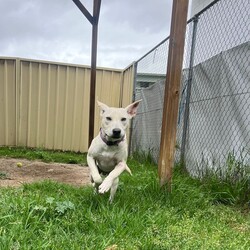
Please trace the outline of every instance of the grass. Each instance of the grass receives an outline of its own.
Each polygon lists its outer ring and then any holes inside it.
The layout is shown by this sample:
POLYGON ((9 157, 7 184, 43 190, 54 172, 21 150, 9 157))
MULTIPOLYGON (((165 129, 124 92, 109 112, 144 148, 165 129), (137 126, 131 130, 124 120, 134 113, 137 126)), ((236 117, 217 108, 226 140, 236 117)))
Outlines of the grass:
POLYGON ((30 160, 40 160, 46 162, 56 162, 74 164, 86 164, 86 154, 77 153, 64 151, 56 151, 33 148, 17 147, 0 147, 0 157, 22 158, 24 158, 30 160))
POLYGON ((228 204, 244 204, 250 201, 250 165, 246 159, 249 153, 248 151, 242 152, 240 157, 238 159, 235 155, 234 152, 230 152, 227 157, 226 161, 223 166, 219 167, 215 166, 203 166, 203 168, 198 170, 200 178, 204 188, 209 191, 216 196, 217 202, 228 204))
POLYGON ((8 177, 7 173, 3 172, 0 172, 0 180, 4 180, 9 178, 8 177))
MULTIPOLYGON (((139 249, 147 250, 184 249, 249 249, 250 241, 250 216, 248 212, 243 213, 243 209, 233 205, 227 205, 217 202, 215 194, 199 181, 189 177, 176 168, 174 172, 172 193, 170 195, 164 188, 160 189, 157 178, 156 168, 149 162, 130 159, 128 163, 133 173, 133 177, 126 174, 121 175, 120 185, 113 204, 108 204, 108 195, 94 195, 91 187, 78 188, 46 181, 40 183, 25 185, 21 188, 0 188, 0 249, 76 249, 91 249, 96 250, 113 249, 124 249, 128 250, 139 249)), ((74 154, 69 158, 73 159, 74 154)))

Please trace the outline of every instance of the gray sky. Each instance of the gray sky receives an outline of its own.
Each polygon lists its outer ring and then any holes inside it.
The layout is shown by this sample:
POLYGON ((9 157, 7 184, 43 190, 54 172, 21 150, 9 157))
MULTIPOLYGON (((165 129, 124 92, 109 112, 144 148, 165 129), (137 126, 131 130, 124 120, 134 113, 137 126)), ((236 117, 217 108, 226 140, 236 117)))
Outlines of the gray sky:
MULTIPOLYGON (((22 57, 26 58, 83 64, 90 65, 91 37, 91 25, 71 0, 0 0, 0 56, 22 57)), ((172 6, 172 0, 102 0, 102 2, 99 25, 98 50, 98 66, 120 68, 124 68, 143 55, 154 46, 169 35, 172 6)), ((82 2, 88 10, 92 13, 92 0, 82 0, 82 2)))

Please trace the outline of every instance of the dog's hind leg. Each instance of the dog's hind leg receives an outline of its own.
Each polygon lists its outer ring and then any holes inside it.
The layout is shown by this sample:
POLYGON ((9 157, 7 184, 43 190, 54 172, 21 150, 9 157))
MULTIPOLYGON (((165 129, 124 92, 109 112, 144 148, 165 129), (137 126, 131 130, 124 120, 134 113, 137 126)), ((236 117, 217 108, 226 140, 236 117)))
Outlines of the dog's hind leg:
POLYGON ((109 199, 110 203, 112 203, 116 192, 118 187, 119 178, 118 177, 114 179, 113 182, 113 183, 110 190, 110 195, 109 199))

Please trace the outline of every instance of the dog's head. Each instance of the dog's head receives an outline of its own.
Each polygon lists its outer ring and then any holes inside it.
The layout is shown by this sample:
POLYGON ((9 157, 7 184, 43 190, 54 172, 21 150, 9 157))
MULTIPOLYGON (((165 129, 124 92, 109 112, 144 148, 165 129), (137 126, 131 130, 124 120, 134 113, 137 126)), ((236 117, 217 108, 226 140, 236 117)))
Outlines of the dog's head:
POLYGON ((108 139, 114 140, 122 138, 125 134, 126 128, 127 128, 129 124, 129 120, 136 115, 138 106, 141 100, 139 100, 129 105, 125 108, 118 108, 110 107, 105 104, 98 101, 97 100, 98 105, 100 108, 101 121, 101 125, 103 132, 110 138, 108 139))

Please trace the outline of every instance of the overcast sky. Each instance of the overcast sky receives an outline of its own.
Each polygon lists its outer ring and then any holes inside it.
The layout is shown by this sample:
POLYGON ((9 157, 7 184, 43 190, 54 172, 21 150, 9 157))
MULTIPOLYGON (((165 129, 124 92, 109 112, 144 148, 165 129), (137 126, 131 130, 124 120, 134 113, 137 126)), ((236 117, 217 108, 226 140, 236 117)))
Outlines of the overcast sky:
MULTIPOLYGON (((90 65, 91 39, 91 25, 71 0, 0 0, 0 56, 8 56, 73 63, 90 65)), ((172 6, 172 0, 102 0, 99 24, 98 51, 98 60, 97 65, 104 67, 124 68, 143 55, 154 46, 169 35, 172 6)), ((83 0, 81 1, 92 14, 92 0, 83 0)))

